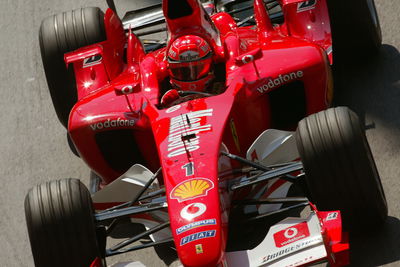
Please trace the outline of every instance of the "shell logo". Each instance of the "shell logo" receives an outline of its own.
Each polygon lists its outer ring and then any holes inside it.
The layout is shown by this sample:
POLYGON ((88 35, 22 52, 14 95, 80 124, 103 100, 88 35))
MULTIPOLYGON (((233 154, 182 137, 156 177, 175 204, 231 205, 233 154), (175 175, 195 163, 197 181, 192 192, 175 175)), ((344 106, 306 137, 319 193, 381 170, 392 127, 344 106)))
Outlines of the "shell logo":
POLYGON ((195 179, 190 179, 182 182, 175 186, 173 190, 171 191, 170 196, 171 199, 177 199, 179 203, 180 202, 188 200, 193 199, 207 195, 208 191, 215 187, 212 181, 208 179, 204 178, 193 178, 195 179))

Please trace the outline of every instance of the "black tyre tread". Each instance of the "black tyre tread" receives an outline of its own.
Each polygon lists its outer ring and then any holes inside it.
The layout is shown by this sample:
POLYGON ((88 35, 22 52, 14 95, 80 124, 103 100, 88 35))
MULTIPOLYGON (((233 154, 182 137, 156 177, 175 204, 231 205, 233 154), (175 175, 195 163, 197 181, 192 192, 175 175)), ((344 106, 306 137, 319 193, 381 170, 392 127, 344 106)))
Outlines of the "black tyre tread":
MULTIPOLYGON (((370 13, 367 0, 328 0, 328 4, 333 38, 333 42, 334 50, 346 55, 348 54, 355 55, 354 51, 361 51, 372 54, 377 53, 382 43, 382 33, 378 17, 378 28, 376 29, 372 19, 369 15, 370 13)), ((376 11, 374 0, 372 3, 376 11)))
POLYGON ((54 266, 69 267, 75 267, 89 266, 92 262, 99 254, 96 238, 92 204, 90 194, 84 185, 78 179, 64 179, 62 180, 48 182, 37 186, 31 189, 28 193, 25 200, 25 212, 28 229, 35 266, 46 267, 54 266))
POLYGON ((299 152, 304 165, 308 185, 310 189, 312 200, 316 202, 318 208, 322 210, 333 210, 338 209, 342 210, 345 224, 351 228, 362 226, 381 224, 387 218, 387 204, 378 173, 363 129, 356 114, 345 107, 339 107, 314 114, 300 121, 296 136, 299 152))
POLYGON ((64 54, 75 50, 81 47, 89 45, 106 40, 106 34, 104 28, 104 14, 98 7, 88 7, 65 12, 51 16, 43 20, 39 32, 39 37, 42 59, 48 85, 49 89, 57 115, 61 123, 67 128, 69 112, 77 100, 76 88, 74 74, 72 68, 66 69, 64 61, 64 54))

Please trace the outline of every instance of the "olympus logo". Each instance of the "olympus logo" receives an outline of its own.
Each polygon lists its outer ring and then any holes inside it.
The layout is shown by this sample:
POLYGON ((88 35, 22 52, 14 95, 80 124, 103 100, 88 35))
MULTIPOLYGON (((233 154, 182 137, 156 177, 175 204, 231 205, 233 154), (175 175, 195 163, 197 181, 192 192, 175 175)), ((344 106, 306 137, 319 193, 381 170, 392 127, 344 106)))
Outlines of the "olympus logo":
POLYGON ((271 89, 281 86, 281 85, 290 81, 298 79, 303 77, 304 75, 303 71, 296 71, 298 72, 294 72, 287 74, 283 75, 279 75, 276 79, 268 78, 265 84, 257 88, 257 89, 260 93, 264 93, 271 89))
POLYGON ((118 118, 119 119, 114 120, 111 120, 109 119, 103 122, 100 122, 90 125, 90 127, 93 131, 110 128, 121 127, 125 127, 134 126, 135 122, 134 120, 130 120, 118 118))

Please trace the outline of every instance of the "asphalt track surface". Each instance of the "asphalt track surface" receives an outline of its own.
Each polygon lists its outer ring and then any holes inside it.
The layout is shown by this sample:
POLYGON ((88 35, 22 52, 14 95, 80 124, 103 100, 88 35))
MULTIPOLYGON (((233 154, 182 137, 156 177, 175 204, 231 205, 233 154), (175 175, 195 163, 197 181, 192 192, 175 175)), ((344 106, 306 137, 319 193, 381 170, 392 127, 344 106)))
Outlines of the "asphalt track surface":
MULTIPOLYGON (((88 184, 89 170, 84 163, 70 152, 67 144, 65 130, 57 120, 48 91, 41 62, 38 41, 38 30, 42 19, 56 13, 85 6, 99 6, 105 9, 105 1, 95 0, 71 0, 67 1, 55 0, 2 0, 0 14, 0 177, 0 266, 34 266, 25 223, 23 204, 26 193, 32 186, 45 181, 67 177, 76 177, 88 184)), ((400 0, 376 0, 383 31, 383 46, 377 59, 367 58, 366 63, 340 66, 336 69, 336 83, 335 104, 349 106, 363 118, 368 128, 367 134, 383 183, 389 206, 389 218, 383 229, 375 233, 367 232, 360 236, 352 238, 352 266, 400 266, 400 90, 400 0)), ((113 257, 108 260, 109 264, 130 259, 138 260, 149 266, 164 266, 151 248, 139 252, 131 253, 123 257, 113 257)))

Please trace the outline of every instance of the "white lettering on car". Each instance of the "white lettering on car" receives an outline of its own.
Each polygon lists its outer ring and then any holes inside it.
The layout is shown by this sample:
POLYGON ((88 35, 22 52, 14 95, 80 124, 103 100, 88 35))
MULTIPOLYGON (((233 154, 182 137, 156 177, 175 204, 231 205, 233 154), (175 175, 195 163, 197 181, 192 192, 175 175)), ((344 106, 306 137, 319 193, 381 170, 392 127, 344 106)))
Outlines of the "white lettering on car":
POLYGON ((96 65, 101 63, 102 61, 102 56, 100 55, 94 55, 94 56, 86 58, 83 61, 83 68, 84 68, 96 65))
POLYGON ((263 258, 263 263, 266 263, 277 260, 277 259, 294 252, 297 251, 301 250, 307 247, 323 242, 321 237, 315 237, 317 238, 312 238, 304 241, 300 243, 295 244, 291 246, 289 246, 278 251, 268 255, 263 258))
POLYGON ((194 163, 192 162, 190 162, 186 164, 181 167, 181 169, 184 169, 185 170, 185 174, 186 176, 190 176, 194 175, 194 163))
POLYGON ((210 124, 204 125, 201 124, 202 118, 213 115, 213 109, 209 109, 207 110, 202 110, 188 113, 184 114, 171 118, 169 131, 168 142, 168 147, 167 149, 169 152, 168 156, 169 158, 184 154, 187 151, 192 152, 200 148, 200 136, 198 136, 199 133, 204 132, 211 131, 212 128, 210 124), (192 139, 183 141, 182 138, 183 136, 196 135, 192 139))
POLYGON ((205 226, 214 225, 216 225, 216 219, 205 219, 207 220, 203 220, 195 222, 190 223, 181 227, 175 230, 178 235, 184 232, 197 228, 205 226))
POLYGON ((292 81, 303 77, 304 75, 303 71, 296 71, 298 72, 294 72, 287 74, 283 75, 279 75, 278 77, 274 79, 272 78, 268 78, 266 82, 261 86, 256 89, 261 93, 264 93, 270 90, 271 89, 278 87, 290 81, 292 81))
POLYGON ((167 109, 166 112, 167 113, 171 113, 176 111, 180 109, 181 107, 181 105, 175 105, 177 106, 173 106, 167 109))
POLYGON ((90 125, 90 127, 93 131, 105 129, 109 128, 124 127, 128 127, 136 125, 134 120, 130 120, 118 118, 119 119, 114 120, 108 119, 106 121, 102 122, 98 122, 90 125))
POLYGON ((317 3, 317 0, 308 0, 310 1, 305 1, 301 3, 298 3, 298 5, 297 9, 298 13, 305 11, 314 9, 317 3))
POLYGON ((338 212, 332 212, 328 214, 326 218, 326 221, 333 220, 337 219, 338 217, 338 212))
POLYGON ((216 230, 208 230, 210 231, 205 231, 197 233, 196 233, 183 237, 180 242, 180 246, 184 245, 191 242, 201 239, 213 237, 215 237, 216 233, 216 230))

